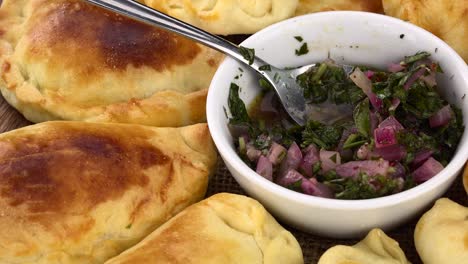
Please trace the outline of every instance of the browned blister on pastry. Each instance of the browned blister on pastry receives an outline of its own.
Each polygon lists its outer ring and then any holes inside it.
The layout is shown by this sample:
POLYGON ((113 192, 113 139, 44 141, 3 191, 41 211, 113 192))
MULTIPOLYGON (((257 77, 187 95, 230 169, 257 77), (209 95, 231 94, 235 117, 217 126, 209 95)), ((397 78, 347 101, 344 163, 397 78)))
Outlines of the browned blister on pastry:
POLYGON ((468 38, 468 0, 453 0, 449 1, 443 0, 383 0, 384 11, 388 15, 397 17, 403 20, 408 21, 429 31, 436 35, 443 40, 459 53, 463 59, 468 63, 468 48, 467 44, 468 38))
POLYGON ((206 123, 182 128, 154 128, 136 125, 111 124, 57 121, 43 123, 16 130, 0 135, 0 242, 0 263, 46 263, 50 264, 101 263, 135 244, 185 207, 201 199, 205 194, 209 175, 215 165, 216 155, 206 123))
POLYGON ((320 12, 327 11, 340 11, 344 10, 353 11, 361 11, 381 13, 383 12, 382 4, 381 0, 299 0, 299 4, 296 11, 296 15, 302 15, 310 13, 320 12))
POLYGON ((79 0, 6 0, 0 11, 0 63, 1 69, 0 88, 6 100, 33 122, 38 122, 57 119, 130 123, 160 126, 180 126, 205 121, 205 105, 207 89, 214 73, 222 57, 219 53, 176 35, 123 17, 103 10, 79 0))
POLYGON ((186 209, 159 228, 137 245, 111 260, 105 264, 128 264, 132 263, 145 264, 155 263, 188 264, 240 264, 244 263, 255 264, 299 264, 303 263, 302 251, 297 241, 292 234, 279 225, 275 220, 263 207, 259 202, 247 197, 233 194, 221 193, 204 200, 186 209))

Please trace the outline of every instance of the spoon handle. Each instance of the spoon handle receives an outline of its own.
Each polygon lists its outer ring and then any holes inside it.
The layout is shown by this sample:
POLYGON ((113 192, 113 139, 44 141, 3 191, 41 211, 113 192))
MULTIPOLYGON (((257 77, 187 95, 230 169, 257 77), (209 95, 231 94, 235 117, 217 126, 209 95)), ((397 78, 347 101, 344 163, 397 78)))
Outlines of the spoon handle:
MULTIPOLYGON (((186 23, 132 0, 86 0, 89 2, 98 6, 142 22, 148 24, 163 28, 167 30, 184 36, 221 52, 243 63, 250 64, 239 51, 239 46, 220 37, 209 33, 201 29, 186 23)), ((256 57, 255 58, 254 62, 251 66, 258 72, 262 73, 258 68, 268 63, 256 57)))

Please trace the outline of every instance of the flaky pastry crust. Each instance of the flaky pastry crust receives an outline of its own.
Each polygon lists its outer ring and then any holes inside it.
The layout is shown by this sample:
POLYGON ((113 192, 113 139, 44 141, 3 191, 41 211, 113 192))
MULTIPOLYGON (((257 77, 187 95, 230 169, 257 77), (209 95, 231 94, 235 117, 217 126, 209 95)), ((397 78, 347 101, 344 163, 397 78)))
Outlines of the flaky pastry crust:
POLYGON ((50 120, 68 120, 131 123, 158 126, 181 126, 205 121, 205 108, 207 89, 218 64, 222 58, 221 54, 186 39, 103 10, 79 0, 5 0, 0 10, 0 89, 6 100, 23 114, 29 121, 38 122, 50 120))
POLYGON ((297 241, 292 234, 279 225, 275 220, 263 207, 259 202, 244 196, 225 193, 215 195, 189 207, 170 220, 146 238, 142 242, 113 259, 109 260, 106 264, 154 263, 189 264, 239 264, 243 263, 256 264, 303 264, 303 258, 301 249, 297 241))
POLYGON ((102 263, 134 245, 184 208, 202 199, 206 191, 209 175, 215 166, 216 154, 206 123, 180 128, 158 128, 136 125, 82 122, 51 121, 0 134, 0 263, 21 264, 86 264, 102 263))

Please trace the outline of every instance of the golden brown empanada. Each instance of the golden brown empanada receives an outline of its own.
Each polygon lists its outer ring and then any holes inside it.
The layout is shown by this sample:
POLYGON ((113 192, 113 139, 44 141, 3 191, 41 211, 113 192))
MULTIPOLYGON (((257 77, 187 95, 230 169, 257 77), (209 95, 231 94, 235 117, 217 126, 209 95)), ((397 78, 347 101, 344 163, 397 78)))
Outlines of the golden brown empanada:
POLYGON ((275 220, 263 207, 259 202, 247 197, 233 194, 222 193, 213 196, 186 209, 159 228, 137 245, 105 263, 108 264, 117 264, 132 263, 144 264, 155 263, 208 264, 212 263, 235 264, 282 264, 303 263, 302 251, 298 243, 292 234, 279 225, 275 220))
POLYGON ((449 44, 452 48, 456 50, 465 61, 468 62, 468 17, 468 0, 463 0, 383 0, 383 6, 386 14, 392 16, 408 21, 429 31, 436 35, 449 44))
POLYGON ((103 10, 79 0, 5 0, 0 10, 0 89, 5 99, 31 121, 38 122, 49 120, 71 120, 132 123, 159 126, 180 126, 205 121, 205 106, 207 89, 218 64, 222 58, 221 54, 186 39, 103 10))
POLYGON ((381 0, 299 0, 299 4, 295 16, 300 15, 317 12, 330 11, 346 10, 359 11, 363 11, 381 13, 383 12, 382 4, 381 0))
POLYGON ((321 257, 318 264, 410 264, 404 253, 399 246, 398 242, 389 237, 380 229, 372 229, 365 239, 353 246, 345 246, 341 245, 335 246, 327 250, 321 257))
POLYGON ((276 22, 289 18, 294 15, 297 6, 298 0, 200 0, 143 0, 147 5, 193 25, 204 29, 214 34, 226 35, 235 34, 249 34, 254 33, 276 22))
POLYGON ((189 205, 202 199, 207 187, 208 177, 215 164, 216 154, 206 123, 180 128, 155 128, 135 125, 56 121, 42 123, 5 133, 0 135, 0 231, 0 263, 19 264, 85 264, 101 263, 134 245, 166 221, 189 205))
POLYGON ((447 198, 442 198, 437 200, 433 208, 426 212, 417 223, 414 235, 416 249, 424 264, 466 264, 468 260, 468 208, 458 204, 447 198))

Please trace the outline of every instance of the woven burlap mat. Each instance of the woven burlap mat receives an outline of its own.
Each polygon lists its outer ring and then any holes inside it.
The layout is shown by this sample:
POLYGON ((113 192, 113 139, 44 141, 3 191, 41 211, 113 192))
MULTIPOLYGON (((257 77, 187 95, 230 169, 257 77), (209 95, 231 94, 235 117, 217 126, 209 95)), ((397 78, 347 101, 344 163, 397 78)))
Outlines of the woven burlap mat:
MULTIPOLYGON (((310 264, 317 263, 321 255, 329 248, 337 244, 348 245, 354 244, 360 240, 346 240, 332 239, 321 237, 296 230, 288 225, 282 224, 287 229, 292 232, 299 242, 302 248, 304 259, 306 264, 310 264)), ((420 216, 419 214, 414 219, 400 227, 392 231, 386 233, 391 237, 400 243, 401 248, 404 250, 408 259, 414 264, 422 263, 418 256, 414 246, 413 237, 414 228, 420 216)), ((216 173, 210 181, 208 189, 207 197, 219 192, 227 192, 246 195, 245 193, 237 183, 225 166, 221 159, 220 160, 216 173)), ((461 177, 459 177, 454 184, 444 196, 449 198, 465 206, 468 206, 468 200, 467 195, 463 188, 461 181, 461 177)))

